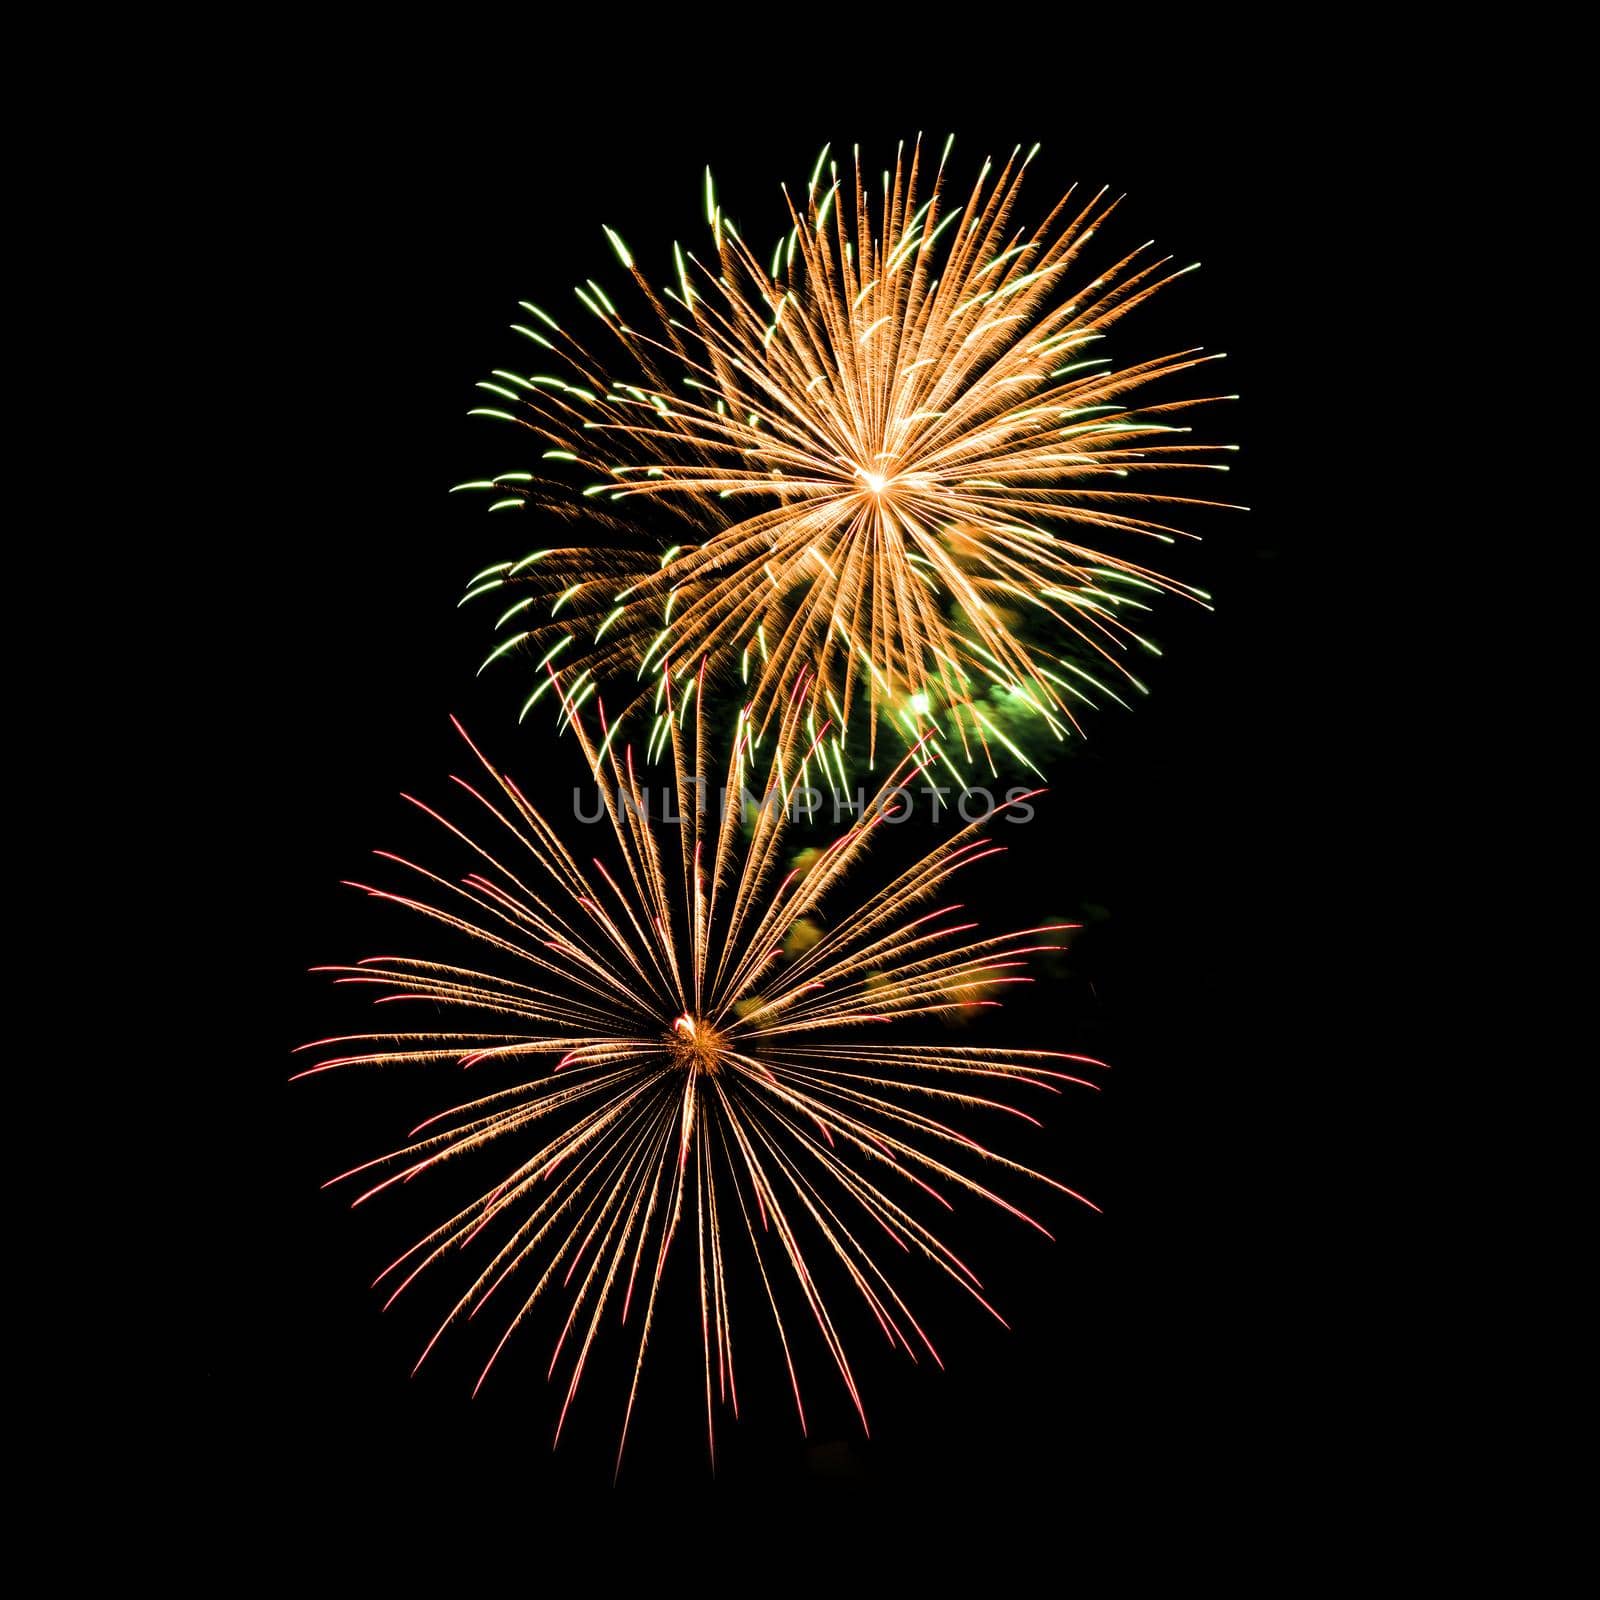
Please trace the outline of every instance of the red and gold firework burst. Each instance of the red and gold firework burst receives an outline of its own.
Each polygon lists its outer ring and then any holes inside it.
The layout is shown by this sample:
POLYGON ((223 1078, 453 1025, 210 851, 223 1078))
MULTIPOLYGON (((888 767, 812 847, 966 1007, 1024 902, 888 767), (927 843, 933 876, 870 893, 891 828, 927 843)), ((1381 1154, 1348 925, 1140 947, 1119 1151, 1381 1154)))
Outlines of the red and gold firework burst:
MULTIPOLYGON (((418 1125, 403 1145, 332 1180, 372 1179, 355 1204, 456 1160, 501 1158, 493 1183, 379 1274, 393 1301, 429 1268, 465 1258, 470 1277, 422 1355, 456 1322, 498 1308, 505 1328, 477 1384, 547 1292, 569 1299, 550 1368, 569 1367, 557 1440, 606 1314, 638 1329, 618 1456, 620 1464, 669 1250, 687 1228, 697 1245, 708 1435, 715 1455, 714 1403, 738 1404, 731 1334, 737 1288, 759 1284, 780 1339, 804 1426, 794 1329, 781 1311, 780 1275, 790 1274, 864 1423, 866 1415, 819 1265, 831 1259, 892 1345, 938 1356, 886 1266, 885 1248, 920 1256, 988 1310, 976 1275, 916 1214, 917 1203, 971 1195, 1045 1230, 971 1171, 988 1166, 1075 1192, 981 1145, 943 1117, 980 1107, 1023 1113, 997 1094, 1088 1081, 1063 1067, 1089 1058, 1053 1052, 883 1038, 886 1027, 966 1011, 1022 976, 1026 956, 1059 926, 984 937, 940 897, 953 875, 996 851, 973 823, 843 911, 839 886, 876 837, 899 786, 927 762, 915 748, 853 824, 824 849, 785 869, 783 848, 798 787, 824 736, 804 676, 779 711, 754 802, 714 805, 706 783, 698 673, 669 716, 676 819, 652 818, 631 757, 601 713, 598 745, 575 707, 567 705, 610 819, 609 856, 584 865, 518 786, 474 749, 489 782, 456 781, 481 823, 471 832, 420 803, 474 861, 459 881, 387 854, 417 881, 414 889, 367 889, 466 940, 479 954, 472 965, 392 955, 329 970, 390 1000, 430 1001, 463 1019, 444 1031, 357 1033, 303 1047, 326 1055, 300 1077, 366 1064, 460 1066, 510 1077, 418 1125), (753 1271, 728 1271, 735 1250, 753 1257, 753 1271), (831 915, 820 934, 809 921, 826 901, 831 915)), ((764 738, 742 715, 727 775, 727 795, 742 796, 764 738)))

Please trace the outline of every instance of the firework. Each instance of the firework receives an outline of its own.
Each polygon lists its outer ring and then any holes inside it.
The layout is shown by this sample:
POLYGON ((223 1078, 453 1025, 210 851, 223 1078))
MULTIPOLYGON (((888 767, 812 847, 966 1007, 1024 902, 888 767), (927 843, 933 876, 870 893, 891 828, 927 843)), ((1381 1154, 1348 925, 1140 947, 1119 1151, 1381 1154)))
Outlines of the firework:
POLYGON ((518 469, 457 488, 487 492, 497 513, 535 508, 584 521, 586 543, 496 564, 473 578, 468 594, 498 601, 501 637, 489 659, 532 653, 539 677, 523 715, 556 680, 580 700, 601 680, 629 680, 664 729, 667 660, 742 681, 760 727, 769 726, 802 663, 817 674, 841 765, 851 717, 864 705, 869 760, 884 722, 910 747, 925 739, 951 770, 1002 743, 1021 759, 994 708, 1019 706, 1060 739, 1096 694, 1142 687, 1129 662, 1149 644, 1134 624, 1160 592, 1208 597, 1145 564, 1140 547, 1185 536, 1166 519, 1210 500, 1183 491, 1192 474, 1228 470, 1222 447, 1195 442, 1183 414, 1220 396, 1149 400, 1151 385, 1218 357, 1192 348, 1119 368, 1098 351, 1110 327, 1182 272, 1144 247, 1091 268, 1088 248, 1118 200, 1069 192, 1034 230, 1014 221, 1028 154, 985 169, 966 199, 946 200, 946 147, 925 193, 921 146, 898 153, 874 206, 859 155, 845 174, 823 154, 802 199, 785 194, 792 223, 769 257, 757 257, 706 186, 711 248, 705 259, 674 245, 672 282, 655 285, 615 231, 606 230, 632 285, 620 298, 641 308, 626 315, 594 279, 575 292, 603 330, 598 354, 531 302, 519 329, 540 351, 534 371, 496 370, 477 414, 520 424, 536 442, 518 469), (648 539, 650 506, 675 517, 678 543, 648 539))
POLYGON ((459 881, 389 855, 416 887, 366 890, 465 940, 473 964, 392 955, 332 969, 340 982, 378 988, 380 1001, 427 1001, 451 1013, 445 1031, 360 1033, 305 1046, 326 1056, 299 1077, 357 1065, 422 1064, 488 1078, 481 1091, 417 1126, 404 1145, 331 1181, 364 1180, 355 1205, 457 1159, 493 1161, 493 1185, 415 1243, 377 1278, 393 1301, 429 1269, 456 1261, 465 1283, 417 1365, 452 1324, 486 1313, 504 1325, 477 1387, 543 1296, 566 1303, 549 1369, 566 1377, 557 1441, 605 1317, 638 1331, 617 1456, 621 1463, 665 1266, 679 1234, 696 1260, 702 1311, 708 1443, 715 1461, 715 1408, 738 1405, 732 1334, 739 1290, 774 1322, 804 1428, 796 1328, 784 1300, 805 1308, 866 1425, 828 1277, 858 1296, 887 1341, 913 1357, 938 1354, 894 1283, 891 1257, 919 1255, 989 1311, 977 1276, 916 1214, 927 1204, 979 1198, 1046 1232, 973 1172, 986 1167, 1075 1192, 982 1146, 943 1118, 966 1109, 1004 1107, 1006 1093, 1087 1083, 1065 1053, 881 1039, 885 1024, 916 1023, 989 1004, 1061 926, 986 937, 940 898, 953 874, 996 851, 972 824, 843 912, 836 889, 890 817, 895 785, 921 769, 926 756, 912 751, 876 800, 825 849, 786 865, 785 842, 802 777, 827 732, 801 676, 767 738, 742 715, 726 779, 734 805, 714 805, 703 758, 702 673, 671 707, 673 818, 652 817, 632 759, 601 712, 596 730, 567 702, 609 818, 608 857, 584 866, 512 780, 475 751, 489 782, 456 780, 483 827, 472 832, 416 801, 473 860, 459 881))

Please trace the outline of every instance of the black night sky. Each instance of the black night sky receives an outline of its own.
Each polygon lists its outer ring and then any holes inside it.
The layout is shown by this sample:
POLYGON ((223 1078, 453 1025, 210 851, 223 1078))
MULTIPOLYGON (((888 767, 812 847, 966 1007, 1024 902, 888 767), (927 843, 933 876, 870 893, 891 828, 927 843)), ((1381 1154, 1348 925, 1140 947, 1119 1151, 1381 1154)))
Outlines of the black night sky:
MULTIPOLYGON (((856 1306, 846 1316, 873 1433, 864 1439, 814 1329, 796 1345, 813 1426, 800 1437, 763 1307, 749 1300, 743 1419, 720 1418, 717 1491, 831 1481, 848 1490, 1033 1483, 1067 1496, 1095 1481, 1139 1486, 1202 1472, 1216 1443, 1250 1431, 1279 1382, 1284 1313, 1272 1287, 1294 1234, 1274 1202, 1279 1171, 1300 1132, 1297 904, 1295 861, 1315 843, 1302 770, 1295 598, 1312 508, 1297 500, 1283 316, 1273 111, 1235 85, 1217 82, 1168 102, 1087 100, 1058 85, 971 96, 951 79, 885 93, 761 96, 749 115, 721 115, 685 86, 648 107, 612 98, 495 102, 474 127, 384 92, 337 109, 316 90, 264 166, 262 245, 283 340, 256 357, 271 370, 274 526, 251 569, 247 634, 272 731, 253 785, 265 953, 228 1035, 235 1097, 265 1137, 246 1207, 263 1211, 264 1255, 225 1265, 193 1328, 195 1404, 225 1456, 261 1441, 306 1496, 446 1494, 470 1477, 607 1492, 628 1357, 614 1342, 596 1352, 558 1453, 549 1444, 563 1388, 543 1381, 557 1319, 534 1320, 477 1401, 467 1398, 484 1355, 478 1328, 408 1377, 448 1286, 419 1284, 409 1308, 382 1315, 369 1280, 431 1220, 425 1197, 349 1211, 321 1180, 395 1142, 435 1100, 421 1084, 365 1074, 287 1085, 293 1044, 365 1026, 362 1005, 305 969, 383 951, 409 930, 338 881, 367 874, 373 848, 405 849, 421 835, 398 794, 437 798, 463 764, 450 713, 558 816, 569 815, 578 765, 541 710, 518 730, 519 670, 475 676, 488 624, 455 605, 471 572, 544 541, 447 486, 513 465, 510 431, 466 418, 475 380, 526 355, 510 324, 520 298, 562 307, 585 276, 616 277, 602 222, 659 271, 675 238, 698 239, 703 166, 747 236, 769 241, 782 227, 780 180, 804 182, 824 140, 889 161, 901 136, 957 134, 952 173, 969 181, 985 154, 1043 141, 1023 194, 1030 220, 1070 182, 1125 191, 1106 252, 1147 240, 1204 265, 1121 325, 1119 360, 1199 343, 1231 354, 1217 389, 1244 396, 1201 426, 1244 447, 1221 491, 1254 509, 1193 518, 1205 542, 1179 553, 1180 572, 1217 597, 1214 614, 1167 600, 1149 626, 1166 653, 1146 666, 1147 701, 1088 715, 1088 740, 1057 761, 1040 814, 964 887, 989 926, 1058 915, 1087 923, 1069 955, 994 1021, 995 1035, 1103 1056, 1106 1089, 1030 1106, 1049 1127, 1007 1146, 1096 1199, 1104 1216, 1032 1194, 1056 1242, 969 1205, 950 1226, 1012 1328, 1007 1333, 931 1278, 909 1279, 947 1369, 893 1355, 856 1306)), ((681 1263, 648 1361, 622 1489, 707 1485, 696 1317, 681 1263)))

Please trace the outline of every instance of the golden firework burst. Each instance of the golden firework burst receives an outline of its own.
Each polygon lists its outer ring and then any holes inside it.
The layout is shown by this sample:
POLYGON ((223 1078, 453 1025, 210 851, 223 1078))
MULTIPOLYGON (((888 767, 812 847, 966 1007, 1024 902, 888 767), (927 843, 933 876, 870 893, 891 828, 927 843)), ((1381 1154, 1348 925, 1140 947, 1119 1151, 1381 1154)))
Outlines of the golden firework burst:
POLYGON ((496 370, 478 414, 519 424, 540 446, 518 469, 457 488, 491 493, 494 512, 541 510, 583 520, 589 541, 498 563, 475 576, 467 594, 501 599, 500 639, 489 659, 531 652, 540 675, 523 715, 555 681, 580 706, 600 681, 630 680, 658 718, 650 751, 664 747, 669 692, 708 662, 713 674, 740 676, 760 727, 769 726, 802 664, 815 673, 835 731, 822 760, 842 770, 850 716, 865 704, 869 753, 884 722, 951 765, 1010 741, 995 710, 1001 696, 1062 738, 1082 706, 1138 680, 1129 662, 1148 642, 1135 623, 1160 592, 1208 597, 1137 558, 1137 546, 1186 536, 1168 517, 1215 501, 1180 491, 1185 475, 1227 470, 1226 447, 1196 442, 1182 414, 1221 396, 1154 398, 1154 384, 1219 357, 1191 348, 1121 367, 1096 351, 1111 327, 1182 272, 1146 246, 1090 266, 1091 247, 1118 200, 1069 192, 1034 229, 1015 221, 1027 155, 985 168, 965 200, 949 201, 943 175, 949 144, 925 190, 920 144, 883 171, 876 206, 860 155, 845 173, 823 156, 802 199, 786 194, 792 223, 768 260, 759 259, 718 204, 707 172, 708 259, 674 246, 673 282, 654 284, 615 231, 606 229, 643 311, 626 315, 594 279, 576 290, 613 350, 608 359, 531 302, 517 330, 539 347, 542 371, 496 370), (675 513, 683 533, 663 554, 639 530, 646 506, 675 513))

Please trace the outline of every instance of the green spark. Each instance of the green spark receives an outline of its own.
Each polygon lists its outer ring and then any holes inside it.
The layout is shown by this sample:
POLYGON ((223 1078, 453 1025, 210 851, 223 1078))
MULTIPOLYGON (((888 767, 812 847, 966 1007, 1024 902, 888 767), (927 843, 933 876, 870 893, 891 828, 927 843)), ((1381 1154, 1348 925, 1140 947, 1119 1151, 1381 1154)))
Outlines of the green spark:
POLYGON ((603 230, 610 241, 623 267, 628 270, 633 270, 634 264, 633 260, 622 240, 615 231, 608 226, 602 225, 603 230))

